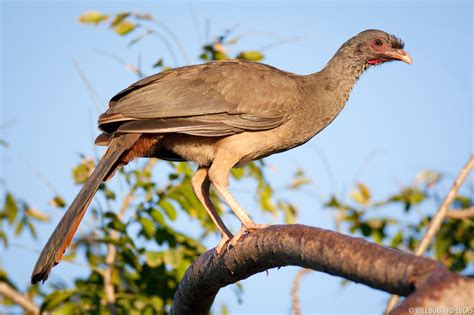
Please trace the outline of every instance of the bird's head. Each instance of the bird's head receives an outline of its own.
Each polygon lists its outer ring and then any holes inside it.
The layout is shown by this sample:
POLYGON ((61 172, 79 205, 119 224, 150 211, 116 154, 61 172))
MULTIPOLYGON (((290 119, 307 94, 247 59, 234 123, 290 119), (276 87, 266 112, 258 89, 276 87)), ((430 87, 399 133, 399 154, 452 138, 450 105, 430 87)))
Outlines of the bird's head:
POLYGON ((403 50, 404 46, 403 41, 395 36, 379 30, 367 30, 360 33, 348 41, 346 44, 349 45, 357 56, 369 65, 376 65, 390 61, 398 60, 409 64, 413 63, 411 57, 403 50))

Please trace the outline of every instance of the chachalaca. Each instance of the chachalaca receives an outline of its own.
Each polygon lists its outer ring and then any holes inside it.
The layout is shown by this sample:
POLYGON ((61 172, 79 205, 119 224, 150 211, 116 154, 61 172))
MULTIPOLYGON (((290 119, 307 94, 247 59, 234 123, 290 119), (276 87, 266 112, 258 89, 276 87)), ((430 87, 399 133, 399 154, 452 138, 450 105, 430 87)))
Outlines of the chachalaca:
POLYGON ((394 36, 379 30, 367 30, 346 41, 321 71, 308 75, 299 75, 281 70, 265 64, 238 60, 227 60, 172 69, 144 78, 120 92, 111 99, 108 110, 99 117, 98 125, 102 133, 96 138, 96 144, 108 147, 103 157, 62 218, 42 251, 32 274, 32 283, 46 280, 52 268, 60 261, 101 182, 112 175, 116 169, 139 157, 152 157, 174 161, 192 161, 198 164, 198 168, 192 180, 193 189, 223 237, 217 248, 218 253, 231 238, 235 242, 244 233, 262 227, 251 220, 228 190, 228 176, 231 169, 257 159, 288 150, 306 142, 326 127, 344 107, 352 88, 362 73, 370 66, 398 59, 411 65, 411 58, 403 49, 403 42, 394 36), (211 184, 242 223, 242 228, 234 238, 218 215, 209 197, 209 189, 211 184))

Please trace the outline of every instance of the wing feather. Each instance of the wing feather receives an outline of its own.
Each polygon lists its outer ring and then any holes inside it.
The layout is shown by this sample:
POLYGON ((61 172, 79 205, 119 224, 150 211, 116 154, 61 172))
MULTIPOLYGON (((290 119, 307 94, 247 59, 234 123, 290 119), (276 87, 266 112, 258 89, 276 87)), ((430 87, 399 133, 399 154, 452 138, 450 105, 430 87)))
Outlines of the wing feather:
POLYGON ((293 74, 279 70, 270 66, 258 63, 232 60, 184 67, 171 70, 145 78, 120 92, 111 99, 108 110, 99 117, 99 128, 108 133, 116 131, 125 132, 177 132, 200 135, 226 135, 251 130, 265 130, 277 127, 286 121, 299 103, 299 95, 298 82, 293 74))
POLYGON ((178 118, 154 119, 136 120, 129 121, 122 124, 118 127, 117 132, 122 133, 182 133, 200 136, 224 136, 239 133, 244 131, 259 130, 265 130, 275 128, 279 126, 286 121, 285 117, 257 117, 246 115, 218 114, 214 115, 178 118))

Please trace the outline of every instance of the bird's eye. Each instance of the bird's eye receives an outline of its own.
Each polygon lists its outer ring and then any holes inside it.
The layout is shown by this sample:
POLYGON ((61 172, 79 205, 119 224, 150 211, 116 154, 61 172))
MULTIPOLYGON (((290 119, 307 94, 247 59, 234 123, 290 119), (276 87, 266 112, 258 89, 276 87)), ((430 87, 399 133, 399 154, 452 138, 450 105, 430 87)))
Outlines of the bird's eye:
POLYGON ((375 41, 375 45, 378 46, 382 46, 383 44, 382 40, 380 39, 376 39, 375 41))

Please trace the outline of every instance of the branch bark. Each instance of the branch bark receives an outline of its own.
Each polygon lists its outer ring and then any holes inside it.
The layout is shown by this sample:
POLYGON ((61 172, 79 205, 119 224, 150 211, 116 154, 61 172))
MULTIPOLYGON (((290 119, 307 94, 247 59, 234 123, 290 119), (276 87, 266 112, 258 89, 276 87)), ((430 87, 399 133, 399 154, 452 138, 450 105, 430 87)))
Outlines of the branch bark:
MULTIPOLYGON (((273 268, 293 265, 311 269, 342 277, 387 292, 403 296, 410 296, 410 302, 414 305, 436 292, 435 288, 451 285, 451 289, 456 290, 456 283, 462 283, 467 289, 456 294, 465 302, 462 306, 470 305, 474 299, 468 300, 469 293, 474 291, 474 282, 448 271, 442 264, 431 259, 416 256, 394 249, 374 244, 360 238, 354 238, 332 231, 300 225, 276 225, 247 234, 232 248, 217 256, 214 250, 208 251, 196 259, 187 270, 176 292, 170 314, 207 314, 220 288, 247 278, 254 274, 273 268)), ((452 300, 444 300, 442 296, 437 298, 438 306, 451 306, 452 300)), ((402 314, 395 310, 392 314, 402 314)))
MULTIPOLYGON (((0 294, 8 298, 8 299, 12 300, 13 303, 17 304, 23 308, 25 312, 32 314, 39 314, 39 312, 40 308, 35 304, 26 296, 17 291, 17 290, 5 282, 0 282, 0 294)), ((42 313, 46 315, 48 313, 42 313)))
POLYGON ((474 217, 474 207, 471 207, 469 208, 457 210, 452 210, 448 211, 447 216, 448 217, 452 219, 459 219, 457 220, 467 219, 473 217, 474 217))

